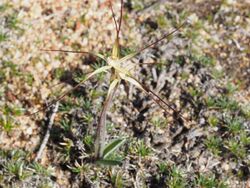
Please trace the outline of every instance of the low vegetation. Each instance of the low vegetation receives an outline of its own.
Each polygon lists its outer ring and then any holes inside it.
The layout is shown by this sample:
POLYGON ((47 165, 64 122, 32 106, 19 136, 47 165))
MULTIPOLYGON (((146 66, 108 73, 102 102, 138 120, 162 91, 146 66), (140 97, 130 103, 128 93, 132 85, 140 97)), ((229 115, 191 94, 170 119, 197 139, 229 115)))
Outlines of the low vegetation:
POLYGON ((62 5, 33 2, 32 6, 4 1, 0 6, 0 100, 0 187, 130 187, 156 187, 179 188, 194 187, 215 188, 236 188, 249 186, 250 176, 249 160, 250 132, 249 80, 247 72, 249 38, 245 33, 249 33, 249 4, 230 1, 212 2, 201 1, 194 3, 189 1, 178 3, 172 2, 134 1, 124 1, 123 12, 119 12, 120 1, 112 1, 113 13, 123 15, 123 24, 120 31, 120 20, 115 21, 116 25, 111 24, 112 16, 109 1, 105 3, 62 2, 62 5), (49 109, 55 101, 60 101, 59 106, 49 139, 40 161, 34 161, 41 142, 45 134, 51 113, 49 109), (84 53, 62 53, 67 49, 77 52, 83 49, 84 53), (26 115, 35 110, 40 109, 36 114, 26 115), (170 35, 165 35, 166 31, 175 31, 170 35), (122 64, 124 59, 129 60, 127 64, 122 64), (113 38, 116 43, 111 50, 113 38), (188 23, 183 24, 188 17, 188 23))

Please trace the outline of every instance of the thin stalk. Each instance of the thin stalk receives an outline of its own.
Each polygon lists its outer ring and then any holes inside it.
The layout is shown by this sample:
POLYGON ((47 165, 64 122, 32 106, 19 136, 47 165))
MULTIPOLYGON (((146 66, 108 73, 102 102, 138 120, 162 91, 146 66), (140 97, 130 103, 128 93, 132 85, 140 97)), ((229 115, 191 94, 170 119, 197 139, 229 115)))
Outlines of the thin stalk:
POLYGON ((177 116, 181 118, 185 121, 190 122, 190 120, 185 117, 180 113, 176 110, 169 104, 160 97, 154 92, 151 90, 146 86, 137 80, 138 79, 132 78, 137 82, 138 82, 141 87, 148 93, 146 94, 150 94, 148 95, 153 97, 152 98, 156 103, 157 104, 167 113, 168 113, 168 112, 164 106, 164 105, 171 109, 171 110, 177 114, 177 116))
MULTIPOLYGON (((115 25, 116 31, 117 36, 115 37, 119 38, 118 33, 119 35, 118 25, 116 20, 114 11, 112 5, 111 1, 109 0, 109 6, 112 13, 112 17, 114 21, 115 25)), ((120 26, 119 27, 120 29, 120 26)))
POLYGON ((146 46, 142 48, 138 51, 136 52, 137 54, 140 53, 146 49, 152 47, 158 43, 166 38, 167 38, 175 33, 181 29, 179 28, 181 28, 185 25, 187 21, 185 21, 175 29, 172 31, 163 35, 162 37, 156 40, 156 41, 146 45, 146 46))
POLYGON ((103 156, 104 146, 105 148, 106 137, 107 133, 106 132, 106 114, 108 110, 109 109, 118 86, 118 83, 110 92, 107 97, 104 104, 100 115, 100 119, 97 126, 96 136, 95 143, 95 158, 97 159, 101 159, 103 156))
POLYGON ((71 50, 55 49, 40 49, 41 51, 48 52, 53 52, 68 53, 82 54, 86 54, 94 56, 102 59, 106 61, 106 59, 103 55, 96 53, 89 52, 85 51, 77 51, 71 50))
POLYGON ((117 36, 118 39, 119 37, 119 33, 121 29, 122 22, 123 12, 123 0, 121 0, 121 4, 120 13, 119 26, 117 36))

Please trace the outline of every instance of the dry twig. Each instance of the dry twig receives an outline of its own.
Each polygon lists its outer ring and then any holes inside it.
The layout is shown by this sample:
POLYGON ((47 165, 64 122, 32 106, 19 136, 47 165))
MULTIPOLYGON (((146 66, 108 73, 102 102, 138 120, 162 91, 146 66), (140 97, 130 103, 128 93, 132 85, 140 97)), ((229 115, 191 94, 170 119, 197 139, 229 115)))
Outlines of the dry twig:
POLYGON ((52 114, 51 115, 49 120, 48 125, 46 132, 46 133, 42 142, 39 149, 37 154, 34 160, 36 162, 40 160, 43 152, 46 146, 50 136, 50 132, 52 128, 56 114, 58 110, 59 104, 59 102, 56 102, 53 106, 52 114))

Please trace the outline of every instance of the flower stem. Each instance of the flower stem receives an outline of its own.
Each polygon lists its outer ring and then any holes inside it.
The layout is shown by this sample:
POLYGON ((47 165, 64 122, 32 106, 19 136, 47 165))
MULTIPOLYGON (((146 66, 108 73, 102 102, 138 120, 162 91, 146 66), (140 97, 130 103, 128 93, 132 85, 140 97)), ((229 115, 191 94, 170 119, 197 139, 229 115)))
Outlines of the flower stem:
POLYGON ((97 130, 95 142, 95 158, 97 159, 101 159, 103 156, 103 151, 105 146, 106 138, 106 114, 112 102, 112 100, 117 89, 117 84, 111 91, 108 96, 107 96, 101 112, 99 121, 97 126, 97 130))

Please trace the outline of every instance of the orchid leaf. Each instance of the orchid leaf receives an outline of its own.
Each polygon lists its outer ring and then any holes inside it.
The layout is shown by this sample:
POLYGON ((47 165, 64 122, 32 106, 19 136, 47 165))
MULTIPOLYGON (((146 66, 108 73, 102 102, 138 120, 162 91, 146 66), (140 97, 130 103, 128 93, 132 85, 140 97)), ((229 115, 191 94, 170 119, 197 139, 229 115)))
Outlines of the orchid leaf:
POLYGON ((115 139, 110 142, 110 143, 106 145, 104 150, 103 153, 103 159, 107 159, 107 157, 108 157, 116 150, 122 145, 125 143, 126 139, 124 138, 117 138, 119 139, 115 139))

